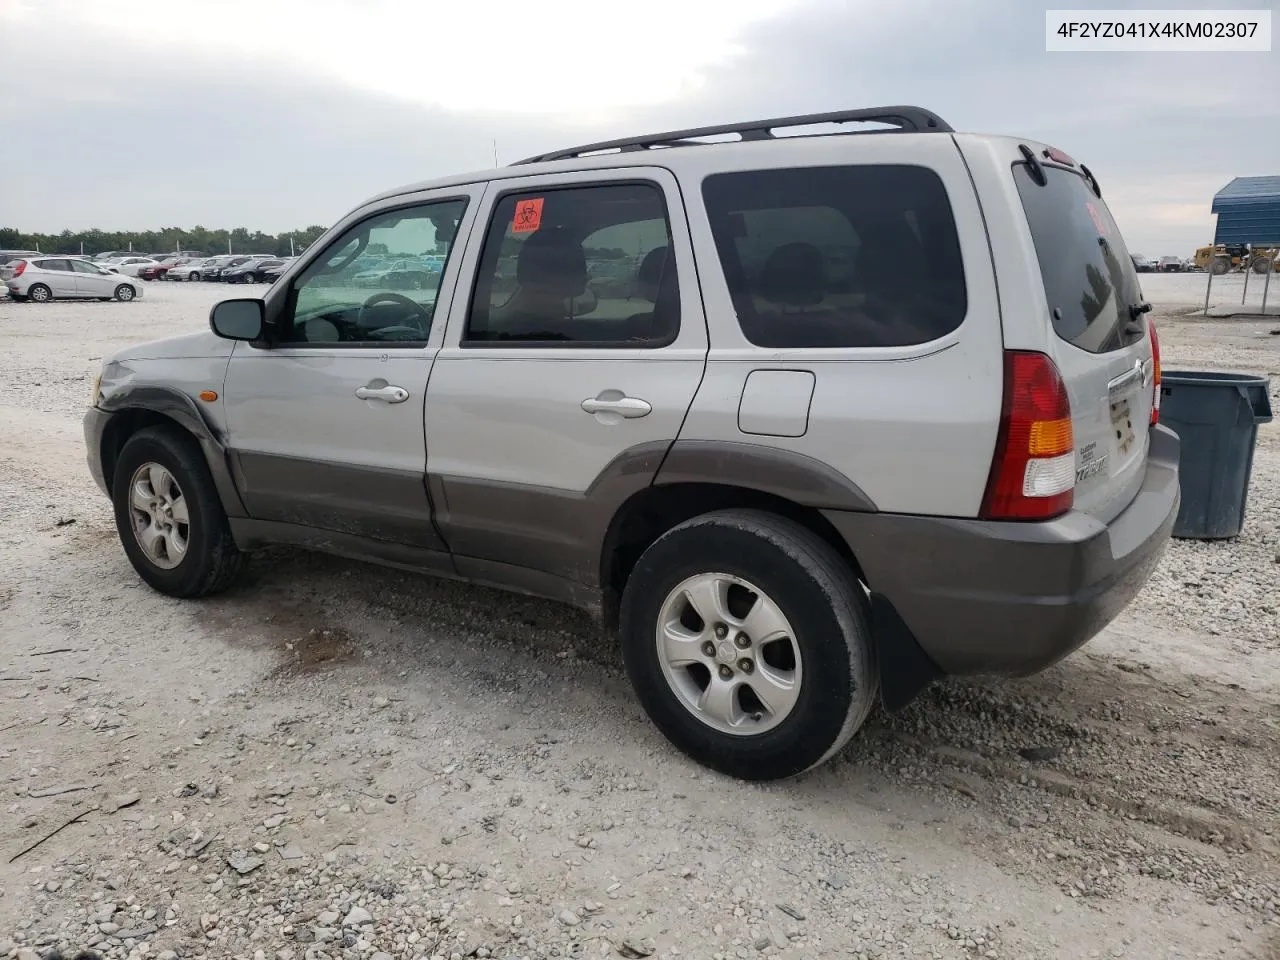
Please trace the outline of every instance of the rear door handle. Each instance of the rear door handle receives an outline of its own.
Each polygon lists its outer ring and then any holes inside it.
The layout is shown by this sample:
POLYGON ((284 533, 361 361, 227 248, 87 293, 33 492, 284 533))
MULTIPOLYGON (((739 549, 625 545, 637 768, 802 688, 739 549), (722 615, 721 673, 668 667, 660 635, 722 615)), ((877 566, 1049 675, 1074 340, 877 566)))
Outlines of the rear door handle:
POLYGON ((636 418, 648 415, 652 410, 651 406, 646 400, 624 396, 616 399, 604 399, 600 397, 583 399, 580 407, 589 414, 613 413, 624 418, 636 418))
POLYGON ((390 403, 399 403, 407 400, 409 395, 408 391, 401 387, 393 385, 386 385, 379 387, 361 386, 355 390, 355 397, 364 400, 380 400, 390 403))

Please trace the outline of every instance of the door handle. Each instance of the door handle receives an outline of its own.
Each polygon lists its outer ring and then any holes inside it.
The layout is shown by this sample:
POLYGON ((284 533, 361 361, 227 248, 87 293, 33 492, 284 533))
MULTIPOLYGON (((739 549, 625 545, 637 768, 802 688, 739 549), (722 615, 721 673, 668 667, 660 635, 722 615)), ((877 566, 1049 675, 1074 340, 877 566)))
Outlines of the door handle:
POLYGON ((380 400, 390 403, 399 403, 407 400, 409 395, 408 391, 401 387, 392 385, 386 385, 379 387, 361 386, 355 390, 355 397, 364 400, 380 400))
POLYGON ((616 399, 603 399, 599 397, 584 399, 581 404, 582 409, 589 414, 611 413, 616 414, 624 418, 636 418, 648 415, 652 410, 651 406, 646 400, 624 396, 616 399))

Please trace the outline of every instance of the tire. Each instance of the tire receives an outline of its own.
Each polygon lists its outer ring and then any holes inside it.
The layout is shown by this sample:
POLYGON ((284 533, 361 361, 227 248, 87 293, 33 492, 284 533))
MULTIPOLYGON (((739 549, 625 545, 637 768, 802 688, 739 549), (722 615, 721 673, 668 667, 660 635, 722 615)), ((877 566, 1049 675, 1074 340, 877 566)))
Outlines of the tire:
POLYGON ((1251 265, 1253 272, 1260 275, 1266 274, 1272 267, 1273 261, 1265 257, 1260 256, 1255 259, 1251 265))
POLYGON ((117 286, 114 291, 114 297, 117 301, 124 302, 128 302, 134 299, 136 292, 134 288, 128 284, 122 283, 117 286))
POLYGON ((198 272, 194 271, 189 274, 188 279, 190 282, 194 282, 199 281, 200 277, 198 272))
POLYGON ((46 285, 37 283, 28 288, 27 299, 33 302, 40 303, 50 302, 53 298, 51 289, 46 285))
POLYGON ((790 777, 823 764, 847 743, 874 706, 878 691, 866 595, 842 558, 813 532, 783 517, 756 510, 725 510, 698 516, 663 534, 640 557, 624 589, 620 613, 620 636, 625 666, 635 692, 655 725, 676 747, 701 764, 739 779, 761 781, 790 777), (690 614, 687 587, 709 609, 708 596, 719 595, 724 634, 699 614, 690 614), (782 638, 762 645, 739 631, 770 611, 772 602, 774 634, 782 638), (703 711, 698 698, 714 685, 733 694, 703 711), (660 644, 661 623, 672 623, 681 638, 674 644, 660 644), (675 663, 659 649, 679 648, 675 663), (765 691, 764 698, 744 693, 744 686, 765 691), (788 707, 786 679, 794 693, 788 707), (771 711, 765 698, 779 706, 771 711))
POLYGON ((1225 274, 1230 270, 1230 262, 1224 258, 1215 258, 1211 265, 1211 272, 1215 275, 1221 275, 1225 274))
POLYGON ((117 461, 112 484, 115 521, 124 551, 140 578, 158 592, 174 597, 195 598, 223 591, 233 583, 244 568, 246 557, 236 546, 203 453, 194 438, 175 427, 149 427, 133 435, 124 446, 117 461), (155 531, 158 519, 172 522, 172 529, 161 548, 148 553, 135 526, 135 517, 138 524, 155 531), (162 503, 157 512, 143 512, 143 496, 149 493, 148 501, 169 500, 168 512, 162 503), (182 524, 172 504, 181 499, 189 522, 182 524), (173 534, 185 545, 180 554, 170 547, 176 546, 173 534), (172 479, 170 486, 156 469, 172 479))

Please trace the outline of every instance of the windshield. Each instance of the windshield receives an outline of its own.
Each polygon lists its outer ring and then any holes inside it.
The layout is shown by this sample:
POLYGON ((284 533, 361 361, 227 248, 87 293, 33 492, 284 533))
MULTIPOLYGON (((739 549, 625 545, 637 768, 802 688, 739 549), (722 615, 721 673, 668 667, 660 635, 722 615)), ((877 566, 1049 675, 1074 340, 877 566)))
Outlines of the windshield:
POLYGON ((1059 337, 1080 348, 1098 354, 1126 348, 1146 335, 1141 325, 1131 325, 1130 308, 1143 300, 1137 274, 1122 237, 1105 203, 1094 193, 1080 173, 1050 166, 1042 166, 1048 183, 1041 187, 1024 163, 1014 165, 1014 174, 1035 246, 1054 330, 1059 337))

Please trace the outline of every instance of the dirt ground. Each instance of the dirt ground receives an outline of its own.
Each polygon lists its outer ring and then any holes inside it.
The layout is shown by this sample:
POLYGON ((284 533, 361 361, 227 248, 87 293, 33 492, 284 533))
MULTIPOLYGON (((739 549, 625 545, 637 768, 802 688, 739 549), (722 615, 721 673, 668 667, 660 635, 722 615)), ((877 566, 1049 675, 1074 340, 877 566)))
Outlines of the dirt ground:
MULTIPOLYGON (((362 958, 686 957, 1081 958, 1280 958, 1280 425, 1261 428, 1245 536, 1228 543, 1175 542, 1142 596, 1094 642, 1041 676, 1017 682, 944 682, 897 717, 876 713, 840 758, 800 780, 759 787, 714 776, 675 753, 641 714, 621 671, 619 654, 574 613, 550 604, 294 551, 259 554, 243 586, 201 603, 169 600, 144 587, 124 560, 106 502, 87 474, 80 419, 100 357, 129 342, 202 328, 220 287, 153 282, 134 304, 0 304, 0 789, 0 959, 93 945, 107 957, 362 958)), ((1184 317, 1203 294, 1203 276, 1143 278, 1158 318, 1166 369, 1238 369, 1272 375, 1273 405, 1280 407, 1278 322, 1184 317)), ((1233 297, 1228 277, 1214 291, 1233 297)))

